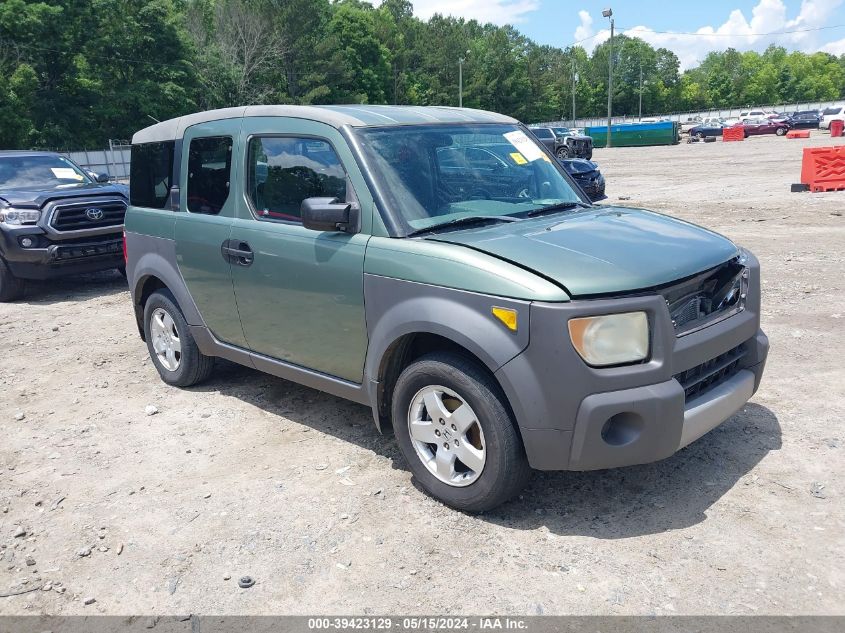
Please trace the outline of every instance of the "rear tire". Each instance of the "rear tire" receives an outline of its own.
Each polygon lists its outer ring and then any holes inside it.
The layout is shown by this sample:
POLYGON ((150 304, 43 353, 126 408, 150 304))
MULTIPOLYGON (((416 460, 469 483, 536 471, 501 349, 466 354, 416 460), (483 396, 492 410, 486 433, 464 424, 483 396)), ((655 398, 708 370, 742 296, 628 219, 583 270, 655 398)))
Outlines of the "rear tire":
POLYGON ((150 357, 159 374, 164 382, 173 386, 186 387, 197 384, 207 379, 213 371, 214 357, 206 356, 199 350, 183 315, 170 291, 165 288, 153 293, 147 300, 144 310, 144 333, 150 357))
POLYGON ((0 257, 0 302, 10 302, 19 298, 23 295, 25 284, 23 280, 19 279, 12 274, 4 260, 0 257))
POLYGON ((407 367, 401 374, 394 388, 392 413, 393 427, 400 448, 414 476, 426 492, 447 505, 466 512, 479 512, 492 509, 517 495, 528 481, 531 472, 520 436, 509 412, 504 394, 488 371, 472 360, 454 353, 433 353, 422 357, 407 367))

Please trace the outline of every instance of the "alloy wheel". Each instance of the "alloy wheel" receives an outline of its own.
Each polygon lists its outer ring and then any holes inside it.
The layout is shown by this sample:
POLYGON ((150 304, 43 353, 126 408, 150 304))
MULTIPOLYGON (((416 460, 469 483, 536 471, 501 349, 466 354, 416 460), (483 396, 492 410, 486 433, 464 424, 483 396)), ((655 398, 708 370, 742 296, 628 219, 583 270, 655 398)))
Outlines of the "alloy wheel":
POLYGON ((469 404, 455 391, 439 385, 432 385, 423 388, 412 398, 408 413, 408 425, 411 442, 418 457, 428 470, 439 480, 451 486, 461 487, 470 485, 480 477, 486 461, 486 447, 484 435, 477 416, 469 404))
POLYGON ((181 342, 176 325, 171 315, 162 308, 156 308, 150 318, 150 332, 152 339, 152 345, 159 363, 166 369, 172 372, 177 371, 181 362, 182 352, 181 342))

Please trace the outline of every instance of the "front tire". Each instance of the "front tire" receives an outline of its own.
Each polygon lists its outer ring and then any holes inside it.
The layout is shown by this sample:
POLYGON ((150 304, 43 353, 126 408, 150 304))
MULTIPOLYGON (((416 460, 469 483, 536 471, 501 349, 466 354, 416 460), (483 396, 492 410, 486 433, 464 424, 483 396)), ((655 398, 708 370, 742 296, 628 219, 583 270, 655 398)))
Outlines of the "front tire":
POLYGON ((783 136, 785 135, 787 131, 786 128, 777 128, 775 133, 776 133, 777 136, 783 136))
POLYGON ((10 302, 22 297, 24 290, 24 282, 13 275, 4 260, 0 257, 0 302, 10 302))
POLYGON ((515 496, 526 484, 531 472, 520 437, 499 387, 487 371, 472 360, 454 353, 434 353, 422 357, 407 367, 400 376, 394 388, 392 414, 394 431, 400 448, 414 476, 426 492, 447 505, 462 511, 479 512, 492 509, 515 496))
POLYGON ((570 152, 564 145, 557 150, 556 155, 559 160, 565 160, 570 158, 570 152))
POLYGON ((199 350, 183 315, 170 291, 163 289, 155 292, 148 298, 144 310, 144 332, 149 353, 155 367, 164 382, 173 386, 186 387, 197 384, 207 379, 213 371, 214 358, 205 355, 199 350))

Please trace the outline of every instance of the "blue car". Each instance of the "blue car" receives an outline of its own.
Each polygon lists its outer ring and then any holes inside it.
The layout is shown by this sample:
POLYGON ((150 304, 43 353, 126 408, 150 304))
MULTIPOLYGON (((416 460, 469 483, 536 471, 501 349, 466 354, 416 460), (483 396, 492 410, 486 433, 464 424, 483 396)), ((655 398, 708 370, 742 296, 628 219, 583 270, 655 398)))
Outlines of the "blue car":
POLYGON ((694 127, 689 130, 690 136, 701 139, 708 137, 722 136, 724 127, 729 127, 722 123, 717 124, 702 124, 694 127))

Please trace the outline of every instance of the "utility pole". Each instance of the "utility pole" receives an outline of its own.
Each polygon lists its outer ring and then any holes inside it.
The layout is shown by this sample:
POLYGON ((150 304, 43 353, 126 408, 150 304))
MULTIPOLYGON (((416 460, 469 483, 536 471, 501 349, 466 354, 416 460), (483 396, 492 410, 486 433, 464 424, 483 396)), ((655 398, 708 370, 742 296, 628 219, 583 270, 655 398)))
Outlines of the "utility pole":
MULTIPOLYGON (((463 74, 462 70, 464 62, 466 61, 465 56, 460 56, 458 60, 459 66, 459 107, 463 108, 462 104, 463 84, 463 74)), ((471 50, 467 50, 465 55, 468 56, 471 50)))
POLYGON ((611 137, 612 115, 612 101, 613 89, 612 85, 613 61, 613 48, 614 26, 613 12, 610 7, 602 11, 602 16, 610 19, 609 61, 608 92, 608 105, 607 138, 606 147, 610 148, 612 144, 611 137))
POLYGON ((641 123, 642 117, 642 106, 643 84, 643 75, 642 60, 640 60, 640 66, 639 89, 639 119, 641 123))
POLYGON ((577 75, 576 70, 575 59, 574 46, 572 52, 572 120, 571 127, 575 127, 576 111, 576 93, 577 75))

